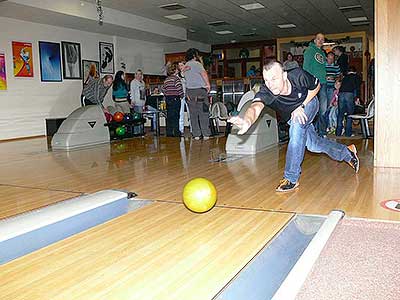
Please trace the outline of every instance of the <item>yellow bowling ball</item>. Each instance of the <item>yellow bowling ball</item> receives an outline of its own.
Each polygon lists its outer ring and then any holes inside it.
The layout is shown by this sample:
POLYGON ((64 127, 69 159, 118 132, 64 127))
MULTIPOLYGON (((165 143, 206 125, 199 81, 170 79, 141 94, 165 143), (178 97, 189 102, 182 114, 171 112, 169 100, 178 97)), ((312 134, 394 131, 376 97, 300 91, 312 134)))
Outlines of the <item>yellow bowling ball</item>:
POLYGON ((190 210, 194 212, 201 213, 208 211, 216 204, 217 196, 217 192, 215 187, 212 182, 205 178, 196 178, 191 180, 184 186, 183 193, 183 201, 186 207, 190 210))

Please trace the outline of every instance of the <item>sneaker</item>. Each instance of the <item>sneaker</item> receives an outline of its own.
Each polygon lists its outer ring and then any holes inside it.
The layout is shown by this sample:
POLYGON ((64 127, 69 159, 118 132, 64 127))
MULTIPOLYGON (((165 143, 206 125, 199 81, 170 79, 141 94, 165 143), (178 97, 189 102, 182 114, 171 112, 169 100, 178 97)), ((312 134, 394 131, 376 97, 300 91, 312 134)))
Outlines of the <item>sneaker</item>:
POLYGON ((209 136, 205 136, 204 135, 203 140, 209 140, 211 138, 209 136))
POLYGON ((195 140, 200 140, 200 137, 194 137, 195 140))
POLYGON ((299 186, 299 183, 293 183, 289 181, 290 180, 283 178, 285 179, 282 179, 276 189, 276 192, 289 192, 295 189, 299 186))
POLYGON ((351 167, 355 170, 355 173, 358 173, 360 165, 360 163, 359 159, 357 155, 357 150, 355 145, 353 144, 347 147, 347 148, 350 152, 352 157, 350 161, 348 162, 351 167))

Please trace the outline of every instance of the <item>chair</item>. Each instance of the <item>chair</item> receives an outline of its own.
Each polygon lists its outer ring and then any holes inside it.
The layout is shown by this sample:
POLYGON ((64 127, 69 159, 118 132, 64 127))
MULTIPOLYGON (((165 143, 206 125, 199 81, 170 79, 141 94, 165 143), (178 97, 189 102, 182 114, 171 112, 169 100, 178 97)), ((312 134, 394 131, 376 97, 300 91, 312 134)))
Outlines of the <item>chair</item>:
MULTIPOLYGON (((224 103, 220 102, 216 102, 211 106, 210 115, 210 119, 212 124, 212 128, 214 128, 215 133, 219 135, 219 120, 224 121, 226 122, 229 117, 227 108, 226 107, 224 103)), ((229 133, 230 123, 229 124, 227 121, 225 134, 227 135, 229 133)))
POLYGON ((348 116, 354 120, 358 120, 360 121, 362 133, 364 138, 366 138, 366 139, 373 136, 370 131, 368 124, 368 121, 374 117, 374 99, 372 99, 372 100, 368 105, 366 114, 358 115, 360 114, 348 116))

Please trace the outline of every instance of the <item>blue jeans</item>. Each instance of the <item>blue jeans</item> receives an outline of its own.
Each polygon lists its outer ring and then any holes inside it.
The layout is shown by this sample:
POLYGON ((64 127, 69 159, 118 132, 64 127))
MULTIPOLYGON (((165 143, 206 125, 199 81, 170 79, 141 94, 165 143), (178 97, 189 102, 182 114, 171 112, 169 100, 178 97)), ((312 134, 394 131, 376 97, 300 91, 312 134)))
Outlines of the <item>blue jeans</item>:
POLYGON ((320 136, 322 136, 326 135, 327 125, 326 113, 328 108, 328 103, 327 90, 326 83, 323 83, 318 94, 319 106, 319 110, 318 115, 319 113, 318 120, 318 131, 320 136))
POLYGON ((347 114, 346 118, 345 135, 349 138, 352 134, 352 119, 348 117, 350 115, 354 113, 354 94, 350 92, 340 92, 338 98, 338 115, 337 124, 336 135, 339 136, 342 134, 343 126, 343 122, 345 115, 346 114, 347 114))
POLYGON ((301 165, 303 161, 306 147, 310 152, 319 153, 324 153, 333 159, 339 161, 344 161, 349 162, 352 158, 350 152, 345 145, 336 142, 322 137, 318 136, 312 122, 316 115, 319 109, 318 99, 316 97, 305 106, 305 112, 308 118, 306 124, 301 124, 296 120, 290 120, 289 123, 290 127, 289 132, 289 140, 286 157, 286 162, 284 174, 284 178, 289 180, 290 182, 295 183, 298 181, 301 173, 301 165))

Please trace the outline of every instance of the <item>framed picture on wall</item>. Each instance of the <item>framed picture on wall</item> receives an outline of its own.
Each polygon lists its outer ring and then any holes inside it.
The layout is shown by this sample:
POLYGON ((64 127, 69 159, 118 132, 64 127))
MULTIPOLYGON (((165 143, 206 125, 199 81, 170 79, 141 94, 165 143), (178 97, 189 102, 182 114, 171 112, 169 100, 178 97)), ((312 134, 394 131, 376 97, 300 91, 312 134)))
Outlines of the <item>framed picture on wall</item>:
POLYGON ((33 77, 33 60, 32 43, 12 41, 12 52, 13 56, 14 76, 16 77, 33 77))
POLYGON ((61 82, 62 80, 61 67, 61 63, 60 44, 58 43, 39 41, 39 56, 40 60, 41 82, 61 82))
POLYGON ((61 41, 61 45, 62 49, 63 65, 63 75, 64 79, 82 79, 81 60, 81 49, 79 43, 61 41))
POLYGON ((83 75, 82 80, 83 78, 83 84, 85 84, 89 76, 89 75, 93 77, 98 78, 99 76, 99 61, 86 60, 82 60, 82 67, 83 75))
POLYGON ((112 43, 103 42, 99 42, 99 48, 100 68, 100 73, 109 74, 114 74, 114 48, 112 43))
POLYGON ((5 53, 1 53, 0 51, 0 90, 7 90, 7 85, 6 68, 5 53))

